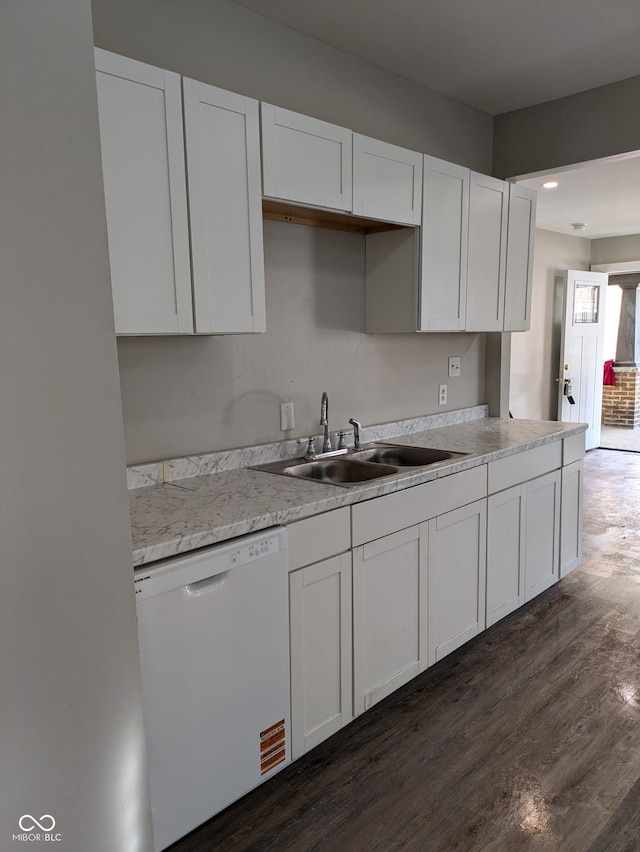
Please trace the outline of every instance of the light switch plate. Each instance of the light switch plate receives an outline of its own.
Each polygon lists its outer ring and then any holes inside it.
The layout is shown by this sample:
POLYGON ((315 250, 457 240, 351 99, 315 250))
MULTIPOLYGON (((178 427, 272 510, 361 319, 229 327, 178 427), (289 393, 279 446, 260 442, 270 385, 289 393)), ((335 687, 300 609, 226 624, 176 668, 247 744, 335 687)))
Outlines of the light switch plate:
POLYGON ((294 402, 280 403, 280 427, 281 431, 287 431, 293 429, 295 425, 294 408, 294 402))
POLYGON ((448 377, 456 377, 460 376, 461 372, 461 358, 458 356, 452 356, 448 358, 448 377))

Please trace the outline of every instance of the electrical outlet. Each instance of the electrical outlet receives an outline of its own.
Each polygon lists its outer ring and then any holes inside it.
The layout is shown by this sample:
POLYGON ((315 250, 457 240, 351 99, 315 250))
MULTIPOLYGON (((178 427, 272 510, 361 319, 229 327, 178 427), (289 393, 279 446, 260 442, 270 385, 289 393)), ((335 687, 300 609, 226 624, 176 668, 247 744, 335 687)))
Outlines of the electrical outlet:
POLYGON ((461 360, 459 356, 452 356, 448 358, 448 377, 456 377, 460 376, 461 372, 461 360))
POLYGON ((281 431, 286 431, 291 430, 295 427, 294 408, 294 402, 280 403, 280 427, 281 431))
POLYGON ((439 384, 438 405, 445 405, 447 402, 447 384, 439 384))

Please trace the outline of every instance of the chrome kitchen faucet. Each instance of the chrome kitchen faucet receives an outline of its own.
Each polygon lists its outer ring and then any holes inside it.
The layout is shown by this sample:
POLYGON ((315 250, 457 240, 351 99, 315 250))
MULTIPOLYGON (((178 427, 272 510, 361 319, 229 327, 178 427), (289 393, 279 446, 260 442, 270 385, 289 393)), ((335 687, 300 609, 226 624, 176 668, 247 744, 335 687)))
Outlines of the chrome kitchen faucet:
MULTIPOLYGON (((323 438, 322 449, 320 453, 316 453, 314 437, 310 437, 306 439, 297 439, 298 444, 306 443, 306 449, 304 458, 308 461, 345 454, 349 451, 346 442, 346 431, 338 431, 338 441, 337 448, 333 450, 329 429, 328 404, 328 396, 327 392, 322 392, 321 403, 321 412, 319 425, 323 426, 324 431, 323 438)), ((361 449, 360 435, 361 425, 358 421, 351 419, 349 422, 354 425, 355 449, 361 449)))
POLYGON ((322 448, 322 454, 327 453, 332 451, 331 439, 329 432, 328 409, 328 393, 323 391, 321 399, 321 412, 319 424, 324 427, 324 434, 322 448))

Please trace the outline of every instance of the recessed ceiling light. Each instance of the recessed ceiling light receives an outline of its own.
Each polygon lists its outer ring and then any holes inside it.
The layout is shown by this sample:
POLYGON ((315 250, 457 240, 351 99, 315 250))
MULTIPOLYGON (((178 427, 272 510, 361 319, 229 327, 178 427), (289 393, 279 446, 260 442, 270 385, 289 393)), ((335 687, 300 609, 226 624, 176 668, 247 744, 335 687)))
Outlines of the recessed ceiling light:
POLYGON ((544 182, 543 184, 543 188, 548 189, 552 189, 557 188, 558 184, 559 185, 558 181, 552 180, 544 182))
POLYGON ((575 222, 570 224, 575 231, 581 231, 585 229, 586 227, 586 223, 580 222, 575 222))

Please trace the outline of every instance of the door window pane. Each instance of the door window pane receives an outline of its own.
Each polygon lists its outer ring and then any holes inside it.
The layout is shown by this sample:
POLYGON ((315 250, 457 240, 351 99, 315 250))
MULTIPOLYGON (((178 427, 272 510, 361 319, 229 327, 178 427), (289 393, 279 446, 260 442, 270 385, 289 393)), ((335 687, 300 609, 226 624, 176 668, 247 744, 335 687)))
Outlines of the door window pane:
POLYGON ((600 289, 599 285, 595 285, 583 283, 577 283, 575 290, 574 313, 573 320, 575 324, 597 324, 599 313, 599 297, 600 289))

